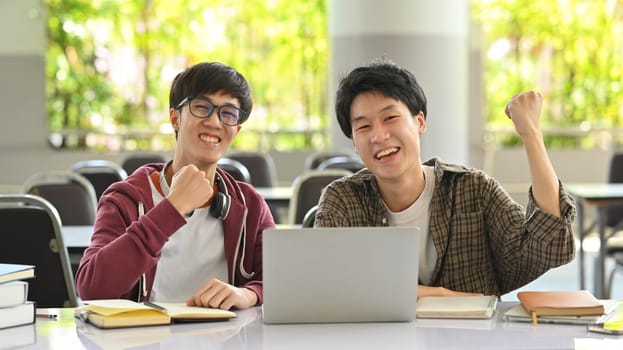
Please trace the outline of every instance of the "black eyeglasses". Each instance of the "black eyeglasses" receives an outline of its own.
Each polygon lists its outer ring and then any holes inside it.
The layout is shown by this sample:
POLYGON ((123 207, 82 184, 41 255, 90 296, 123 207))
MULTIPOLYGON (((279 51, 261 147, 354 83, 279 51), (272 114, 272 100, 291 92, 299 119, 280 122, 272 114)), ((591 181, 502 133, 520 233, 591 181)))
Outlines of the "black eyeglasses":
POLYGON ((232 105, 217 105, 210 99, 206 97, 186 97, 177 105, 176 109, 180 109, 188 102, 191 115, 198 118, 209 118, 215 110, 221 123, 228 126, 235 126, 241 124, 246 118, 246 112, 232 105))

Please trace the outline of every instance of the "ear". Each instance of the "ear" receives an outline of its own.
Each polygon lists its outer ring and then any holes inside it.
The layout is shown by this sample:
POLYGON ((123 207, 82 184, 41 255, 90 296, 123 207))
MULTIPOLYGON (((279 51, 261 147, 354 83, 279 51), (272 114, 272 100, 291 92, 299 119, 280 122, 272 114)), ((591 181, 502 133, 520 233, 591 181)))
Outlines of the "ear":
POLYGON ((172 126, 175 131, 179 131, 179 125, 181 117, 178 109, 170 108, 169 112, 170 120, 172 126))
POLYGON ((423 112, 420 111, 416 117, 415 116, 416 120, 415 120, 418 126, 418 131, 420 135, 424 134, 426 131, 426 120, 424 115, 423 112))
POLYGON ((236 127, 235 125, 235 131, 233 137, 234 137, 238 134, 241 129, 241 125, 237 125, 236 127))

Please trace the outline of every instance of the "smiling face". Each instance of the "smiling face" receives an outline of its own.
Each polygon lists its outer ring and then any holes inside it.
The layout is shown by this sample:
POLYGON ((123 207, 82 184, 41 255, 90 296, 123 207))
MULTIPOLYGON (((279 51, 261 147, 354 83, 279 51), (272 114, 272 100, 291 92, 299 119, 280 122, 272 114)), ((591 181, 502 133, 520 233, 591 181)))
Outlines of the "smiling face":
MULTIPOLYGON (((234 138, 240 130, 241 126, 229 126, 222 124, 219 120, 216 109, 212 113, 208 118, 198 118, 193 116, 190 112, 188 102, 179 109, 170 109, 170 119, 173 127, 177 132, 177 144, 174 159, 174 169, 178 169, 182 166, 189 164, 194 164, 201 170, 206 170, 215 168, 218 161, 226 152, 234 138)), ((230 104, 239 107, 240 105, 238 100, 227 93, 221 91, 216 93, 201 95, 210 99, 217 105, 223 105, 230 104)))
POLYGON ((377 92, 365 92, 358 95, 353 101, 350 108, 350 118, 352 129, 352 141, 355 149, 368 169, 375 174, 379 182, 411 179, 421 172, 420 147, 420 135, 426 131, 426 123, 422 112, 415 116, 411 115, 406 105, 400 101, 386 97, 377 92))

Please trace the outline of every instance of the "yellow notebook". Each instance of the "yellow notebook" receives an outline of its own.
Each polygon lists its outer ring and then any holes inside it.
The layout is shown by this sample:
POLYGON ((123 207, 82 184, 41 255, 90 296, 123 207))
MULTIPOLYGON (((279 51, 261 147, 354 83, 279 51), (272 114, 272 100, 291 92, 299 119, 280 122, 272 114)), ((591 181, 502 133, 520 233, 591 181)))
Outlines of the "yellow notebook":
POLYGON ((118 328, 157 325, 164 325, 179 322, 193 322, 216 321, 227 320, 237 316, 234 312, 226 310, 190 306, 186 306, 185 303, 165 303, 161 302, 155 303, 151 302, 139 303, 133 301, 122 299, 104 299, 102 300, 83 301, 86 305, 75 309, 74 313, 77 318, 101 328, 118 328))

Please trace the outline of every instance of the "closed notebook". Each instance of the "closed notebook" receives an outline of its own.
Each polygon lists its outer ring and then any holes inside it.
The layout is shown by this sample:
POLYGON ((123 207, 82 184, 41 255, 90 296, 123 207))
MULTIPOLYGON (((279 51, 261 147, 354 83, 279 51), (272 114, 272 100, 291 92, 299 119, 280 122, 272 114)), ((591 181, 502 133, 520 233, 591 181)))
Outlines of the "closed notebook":
MULTIPOLYGON (((594 323, 602 322, 607 319, 615 313, 617 309, 617 302, 610 300, 600 300, 604 306, 605 313, 602 315, 546 315, 537 316, 537 322, 540 323, 568 324, 582 324, 586 325, 594 323)), ((521 304, 512 307, 504 313, 503 318, 504 321, 518 322, 531 322, 533 321, 532 317, 521 304)))
POLYGON ((603 315, 605 311, 603 304, 588 291, 584 290, 578 290, 574 291, 526 291, 517 293, 517 297, 527 312, 534 316, 564 316, 603 315))
POLYGON ((482 319, 492 317, 493 313, 495 312, 498 300, 498 296, 430 296, 419 298, 416 308, 416 316, 419 318, 475 318, 482 319))
POLYGON ((86 305, 75 309, 75 316, 84 321, 101 328, 118 328, 169 324, 177 322, 194 322, 217 321, 227 320, 237 316, 234 312, 226 310, 190 306, 186 306, 185 303, 138 303, 133 301, 122 299, 106 299, 102 300, 83 301, 86 305))

